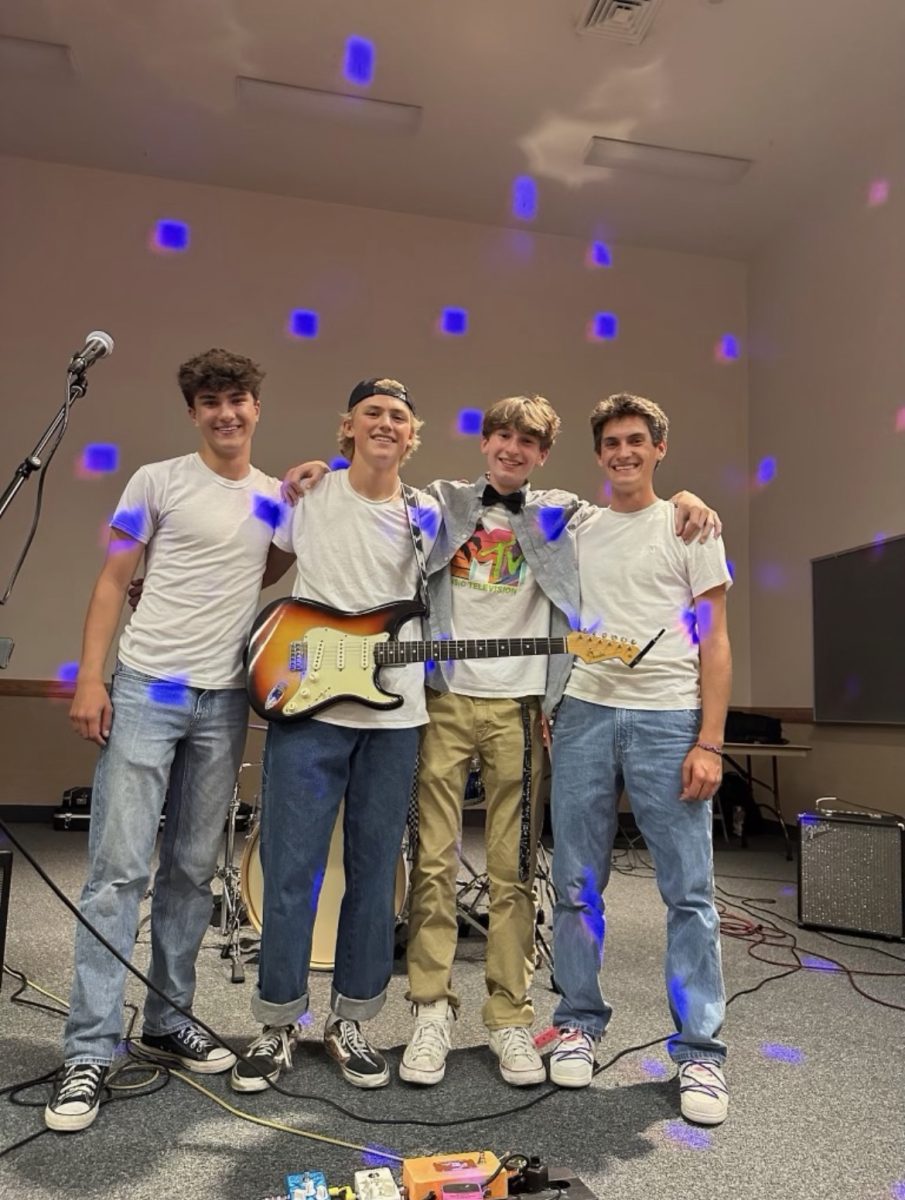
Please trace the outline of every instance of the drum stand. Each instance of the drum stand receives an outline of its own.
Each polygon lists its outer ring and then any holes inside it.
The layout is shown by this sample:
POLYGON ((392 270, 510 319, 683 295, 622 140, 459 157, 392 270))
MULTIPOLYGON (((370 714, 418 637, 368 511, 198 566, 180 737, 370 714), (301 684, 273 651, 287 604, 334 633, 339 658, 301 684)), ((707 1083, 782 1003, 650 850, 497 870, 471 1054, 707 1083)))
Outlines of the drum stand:
MULTIPOLYGON (((237 818, 240 806, 239 793, 239 781, 237 777, 228 811, 223 865, 218 868, 215 875, 221 882, 222 888, 220 895, 220 935, 222 940, 221 959, 231 959, 232 965, 231 981, 239 985, 245 981, 245 969, 242 955, 241 930, 245 920, 245 910, 241 895, 241 872, 234 862, 237 818)), ((246 768, 257 764, 241 763, 240 771, 246 768)))

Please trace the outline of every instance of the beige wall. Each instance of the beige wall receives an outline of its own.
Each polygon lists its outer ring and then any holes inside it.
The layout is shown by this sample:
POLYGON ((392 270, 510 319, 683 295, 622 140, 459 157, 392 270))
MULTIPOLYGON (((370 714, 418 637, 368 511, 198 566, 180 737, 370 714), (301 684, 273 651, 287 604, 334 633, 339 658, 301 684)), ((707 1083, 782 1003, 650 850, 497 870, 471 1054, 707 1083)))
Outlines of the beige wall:
MULTIPOLYGON (((874 178, 885 178, 890 186, 887 203, 873 207, 867 204, 869 176, 860 175, 823 190, 750 265, 751 468, 768 454, 778 458, 775 482, 751 495, 751 616, 753 705, 812 706, 810 558, 870 542, 879 531, 888 535, 905 533, 905 430, 896 433, 897 412, 905 405, 905 152, 899 137, 878 144, 870 158, 874 178)), ((809 761, 783 765, 787 811, 796 812, 825 793, 905 814, 905 730, 824 726, 794 729, 796 739, 814 742, 809 761)), ((870 637, 870 612, 853 612, 847 636, 870 637)), ((889 664, 905 681, 905 663, 889 664)))
MULTIPOLYGON (((274 474, 307 457, 332 456, 339 411, 354 381, 373 374, 392 374, 407 381, 427 421, 423 447, 406 471, 413 484, 439 476, 472 477, 483 467, 476 442, 453 432, 460 407, 484 407, 499 396, 532 389, 547 394, 563 417, 564 432, 537 484, 566 486, 594 498, 600 483, 589 440, 587 413, 600 395, 623 388, 650 394, 667 408, 675 431, 659 483, 664 494, 689 485, 718 506, 727 522, 727 546, 739 572, 730 613, 736 658, 736 700, 746 704, 749 690, 747 578, 747 388, 746 365, 721 366, 714 361, 712 347, 724 330, 746 335, 746 273, 740 263, 619 246, 612 269, 588 270, 584 244, 568 239, 12 159, 0 159, 0 220, 3 286, 0 337, 4 376, 0 478, 5 482, 60 404, 65 362, 90 329, 106 328, 116 340, 116 353, 91 371, 89 395, 73 409, 71 428, 48 480, 41 531, 10 604, 0 612, 0 634, 15 637, 16 651, 5 678, 53 678, 60 663, 77 659, 83 610, 102 557, 101 532, 129 473, 141 463, 190 451, 196 443, 173 379, 177 363, 211 345, 225 345, 257 358, 269 369, 254 461, 274 474), (97 441, 118 443, 123 467, 115 477, 77 480, 73 467, 84 444, 97 441), (164 258, 146 249, 148 230, 159 217, 181 218, 192 226, 191 251, 164 258), (293 307, 314 307, 321 315, 321 336, 312 342, 290 340, 283 329, 293 307), (471 325, 468 337, 443 339, 433 328, 444 305, 468 307, 471 325), (621 333, 615 342, 595 344, 585 340, 586 322, 598 309, 618 313, 621 333)), ((44 724, 36 701, 30 731, 11 749, 73 763, 58 774, 73 783, 83 782, 85 767, 54 716, 44 724)), ((0 788, 0 803, 46 802, 46 776, 7 765, 0 788)), ((31 480, 0 529, 0 564, 10 564, 27 523, 36 488, 31 480)))

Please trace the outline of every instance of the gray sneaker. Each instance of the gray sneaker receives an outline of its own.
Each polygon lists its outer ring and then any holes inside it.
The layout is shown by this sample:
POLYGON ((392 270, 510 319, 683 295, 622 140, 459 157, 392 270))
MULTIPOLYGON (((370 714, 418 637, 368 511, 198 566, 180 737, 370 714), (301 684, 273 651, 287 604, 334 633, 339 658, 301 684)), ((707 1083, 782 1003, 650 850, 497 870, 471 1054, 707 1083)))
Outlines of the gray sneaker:
POLYGON ((504 1080, 512 1086, 530 1086, 544 1082, 547 1076, 544 1064, 535 1046, 529 1028, 524 1026, 516 1026, 489 1030, 489 1043, 491 1051, 499 1058, 500 1071, 504 1080))
POLYGON ((432 1002, 415 1005, 415 1023, 412 1037, 405 1049, 399 1070, 400 1078, 406 1082, 428 1086, 438 1084, 444 1077, 447 1056, 451 1046, 451 1029, 454 1013, 446 998, 432 1002))

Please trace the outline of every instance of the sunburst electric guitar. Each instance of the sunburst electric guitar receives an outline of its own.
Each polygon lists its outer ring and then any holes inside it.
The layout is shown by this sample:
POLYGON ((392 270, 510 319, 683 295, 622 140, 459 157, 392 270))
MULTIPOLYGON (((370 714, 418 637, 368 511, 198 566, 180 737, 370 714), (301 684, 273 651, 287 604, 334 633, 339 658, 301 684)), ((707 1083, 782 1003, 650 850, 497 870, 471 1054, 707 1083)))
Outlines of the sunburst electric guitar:
POLYGON ((633 641, 604 634, 573 632, 564 637, 409 641, 397 641, 394 635, 404 622, 424 612, 418 601, 398 602, 354 615, 296 598, 285 598, 269 604, 256 618, 246 651, 247 689, 252 707, 264 719, 282 723, 305 718, 341 701, 356 701, 371 708, 387 710, 402 706, 403 698, 380 685, 380 669, 416 662, 559 654, 574 654, 587 663, 616 658, 633 667, 648 651, 656 638, 643 648, 633 641))

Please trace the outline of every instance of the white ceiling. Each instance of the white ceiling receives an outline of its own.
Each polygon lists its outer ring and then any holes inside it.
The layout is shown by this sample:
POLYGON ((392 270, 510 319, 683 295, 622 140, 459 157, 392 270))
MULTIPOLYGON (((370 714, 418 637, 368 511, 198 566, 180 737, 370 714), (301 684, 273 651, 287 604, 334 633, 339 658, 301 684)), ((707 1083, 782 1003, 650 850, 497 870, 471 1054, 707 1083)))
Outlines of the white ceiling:
POLYGON ((538 182, 539 211, 532 227, 541 231, 745 258, 838 173, 861 171, 866 186, 882 167, 865 157, 872 130, 889 127, 905 109, 905 0, 663 0, 649 36, 639 48, 574 31, 589 0, 2 0, 0 34, 64 43, 72 48, 73 74, 58 80, 34 71, 7 69, 0 80, 0 153, 490 224, 519 225, 509 211, 512 178, 532 174, 538 182), (282 113, 252 114, 237 108, 236 75, 420 105, 424 111, 417 133, 355 127, 282 113), (753 159, 755 166, 736 184, 705 183, 584 166, 583 154, 593 134, 753 159), (376 75, 369 89, 356 89, 343 80, 344 44, 350 33, 368 38, 376 45, 376 75))

